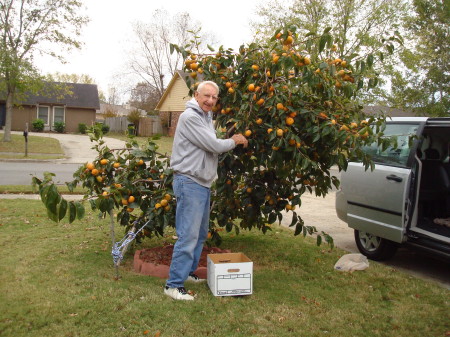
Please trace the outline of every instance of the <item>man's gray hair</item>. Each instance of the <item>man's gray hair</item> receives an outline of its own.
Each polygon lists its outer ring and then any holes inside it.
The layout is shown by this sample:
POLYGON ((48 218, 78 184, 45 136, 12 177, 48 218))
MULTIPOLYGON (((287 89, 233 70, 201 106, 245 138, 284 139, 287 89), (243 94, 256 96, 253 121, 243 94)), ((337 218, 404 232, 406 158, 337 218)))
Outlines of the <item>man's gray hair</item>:
POLYGON ((217 84, 215 82, 211 81, 202 81, 198 86, 196 90, 197 92, 201 92, 204 86, 206 85, 210 85, 214 87, 217 91, 217 94, 219 94, 219 88, 217 84))

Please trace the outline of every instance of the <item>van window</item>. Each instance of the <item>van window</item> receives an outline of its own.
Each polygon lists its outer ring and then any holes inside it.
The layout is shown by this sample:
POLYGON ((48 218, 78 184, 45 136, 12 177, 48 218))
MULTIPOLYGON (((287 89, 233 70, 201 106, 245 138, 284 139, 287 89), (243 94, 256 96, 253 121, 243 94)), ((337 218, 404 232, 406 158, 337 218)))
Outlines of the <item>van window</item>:
POLYGON ((412 136, 416 135, 419 124, 398 124, 388 123, 384 131, 384 138, 389 138, 397 142, 397 146, 389 146, 386 150, 382 151, 382 149, 376 142, 368 146, 363 147, 363 151, 370 155, 375 163, 394 166, 406 167, 411 148, 413 138, 412 136))

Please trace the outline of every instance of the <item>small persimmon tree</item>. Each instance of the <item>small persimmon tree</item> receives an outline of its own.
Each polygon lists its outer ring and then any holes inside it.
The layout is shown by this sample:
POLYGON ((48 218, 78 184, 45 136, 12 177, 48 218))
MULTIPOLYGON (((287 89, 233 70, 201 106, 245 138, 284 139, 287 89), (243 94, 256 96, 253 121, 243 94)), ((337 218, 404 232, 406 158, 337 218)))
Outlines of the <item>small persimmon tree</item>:
MULTIPOLYGON (((274 222, 281 221, 287 212, 292 212, 291 226, 295 227, 295 235, 316 233, 315 227, 305 225, 301 217, 301 198, 304 193, 314 193, 318 196, 324 196, 340 182, 332 173, 331 168, 346 169, 348 160, 360 160, 368 168, 373 165, 362 149, 364 145, 374 142, 387 146, 382 134, 384 119, 365 115, 357 99, 361 92, 369 91, 378 84, 372 65, 383 57, 383 53, 341 59, 337 54, 329 28, 321 35, 309 34, 303 37, 297 35, 295 27, 286 27, 275 32, 274 37, 264 45, 253 43, 236 50, 221 48, 216 52, 211 48, 211 54, 200 54, 195 52, 200 42, 194 38, 189 46, 171 45, 171 49, 183 55, 191 94, 195 89, 200 73, 203 80, 212 80, 220 86, 220 99, 214 110, 219 137, 229 137, 236 132, 244 134, 249 140, 248 148, 237 147, 232 151, 220 155, 217 180, 213 187, 213 200, 211 210, 210 236, 216 243, 220 243, 220 230, 227 231, 256 228, 266 232, 274 222), (313 47, 320 51, 314 59, 308 51, 313 47)), ((145 226, 142 236, 163 235, 166 226, 174 226, 175 201, 171 185, 173 176, 167 155, 157 153, 157 146, 151 139, 143 149, 131 136, 124 149, 109 149, 102 140, 98 130, 92 129, 90 135, 92 140, 96 141, 97 159, 79 168, 74 174, 75 180, 67 185, 71 189, 80 184, 88 190, 84 199, 89 200, 91 208, 106 216, 117 209, 117 220, 128 229, 145 226)), ((70 222, 85 215, 83 203, 64 201, 48 174, 43 180, 33 178, 51 219, 59 221, 67 215, 70 222)), ((332 244, 332 238, 322 231, 317 236, 318 245, 323 239, 332 244)), ((392 50, 392 46, 387 39, 388 50, 392 50)))

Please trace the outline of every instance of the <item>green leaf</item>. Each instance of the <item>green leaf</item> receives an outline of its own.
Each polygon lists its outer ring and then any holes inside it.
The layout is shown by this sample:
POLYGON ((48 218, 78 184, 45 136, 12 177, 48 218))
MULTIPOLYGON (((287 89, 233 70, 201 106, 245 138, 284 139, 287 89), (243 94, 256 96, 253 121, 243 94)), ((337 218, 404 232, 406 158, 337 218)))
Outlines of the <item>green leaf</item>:
POLYGON ((47 215, 49 219, 57 223, 58 223, 58 218, 56 214, 52 212, 51 211, 51 210, 47 208, 47 215))
POLYGON ((290 227, 294 226, 297 222, 298 221, 298 217, 296 213, 297 212, 293 212, 292 220, 290 225, 288 226, 290 227))
POLYGON ((333 65, 331 65, 330 70, 330 76, 334 77, 336 72, 336 67, 333 63, 333 65))
POLYGON ((366 64, 365 62, 361 61, 360 66, 360 72, 363 73, 365 72, 366 64))
POLYGON ((317 239, 316 242, 317 246, 320 246, 322 242, 322 236, 321 235, 317 235, 317 239))
POLYGON ((349 85, 345 85, 343 88, 343 90, 345 97, 350 98, 352 96, 353 92, 352 87, 349 85))
POLYGON ((303 223, 299 222, 296 226, 294 233, 295 237, 296 236, 302 233, 303 227, 303 223))
POLYGON ((214 52, 215 50, 213 47, 208 44, 207 43, 207 47, 210 51, 214 52))
POLYGON ((323 51, 328 40, 328 36, 326 35, 322 35, 319 42, 319 53, 323 51))
POLYGON ((57 215, 57 207, 59 203, 60 199, 60 196, 55 186, 55 185, 52 184, 47 194, 45 205, 48 210, 55 215, 57 215))
POLYGON ((332 247, 330 248, 334 248, 334 239, 328 234, 324 232, 322 232, 322 235, 324 235, 325 241, 332 247))
POLYGON ((98 206, 99 210, 103 213, 105 213, 109 211, 108 204, 108 199, 99 199, 99 203, 98 206))
POLYGON ((372 68, 374 60, 374 58, 373 54, 369 54, 367 58, 367 64, 369 68, 372 68))
MULTIPOLYGON (((90 199, 89 202, 91 206, 92 211, 93 210, 96 210, 97 209, 97 205, 95 201, 96 200, 90 199)), ((122 197, 118 197, 118 202, 120 202, 121 198, 122 197)))
POLYGON ((39 189, 41 190, 39 191, 41 199, 45 206, 47 199, 47 194, 50 188, 50 186, 45 186, 39 189))
POLYGON ((325 34, 331 31, 332 27, 326 27, 324 30, 324 34, 325 34))
POLYGON ((83 205, 79 202, 78 201, 74 203, 77 211, 76 214, 77 212, 77 218, 80 220, 84 217, 85 213, 85 209, 83 205))
POLYGON ((317 133, 314 138, 313 141, 313 143, 317 142, 320 138, 321 137, 320 133, 317 133))
POLYGON ((72 193, 74 189, 75 186, 76 188, 76 181, 75 183, 73 182, 66 182, 66 186, 67 186, 69 191, 72 193))
POLYGON ((64 199, 62 199, 59 205, 58 216, 60 222, 65 216, 67 211, 68 206, 68 202, 64 199))
POLYGON ((74 202, 69 202, 69 223, 72 223, 76 218, 76 205, 75 207, 74 202))
POLYGON ((364 83, 362 79, 361 78, 358 82, 357 86, 357 90, 359 90, 363 88, 363 85, 364 83))

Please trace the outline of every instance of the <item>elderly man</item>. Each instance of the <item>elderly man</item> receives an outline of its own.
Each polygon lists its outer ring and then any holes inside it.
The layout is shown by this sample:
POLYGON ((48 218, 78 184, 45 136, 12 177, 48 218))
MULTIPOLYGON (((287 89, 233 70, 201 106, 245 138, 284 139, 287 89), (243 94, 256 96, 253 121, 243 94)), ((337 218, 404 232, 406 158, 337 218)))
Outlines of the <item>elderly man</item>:
POLYGON ((176 217, 176 230, 178 239, 175 245, 168 279, 164 290, 165 294, 177 300, 194 300, 193 296, 186 291, 184 284, 185 280, 197 282, 202 281, 193 273, 197 268, 205 240, 206 240, 209 228, 210 198, 210 187, 217 174, 218 154, 234 149, 238 145, 247 146, 247 140, 242 134, 235 134, 229 139, 217 139, 212 120, 212 109, 217 102, 219 91, 217 84, 211 81, 204 81, 199 84, 194 98, 186 103, 186 110, 180 115, 175 134, 170 166, 174 171, 173 190, 177 200, 176 217))

